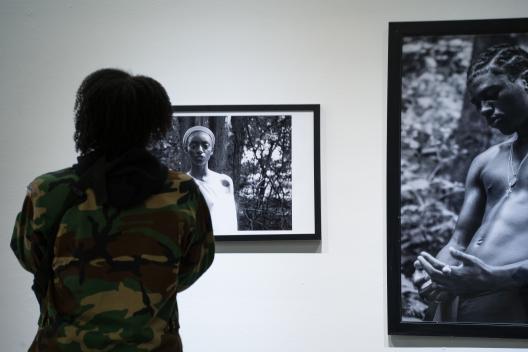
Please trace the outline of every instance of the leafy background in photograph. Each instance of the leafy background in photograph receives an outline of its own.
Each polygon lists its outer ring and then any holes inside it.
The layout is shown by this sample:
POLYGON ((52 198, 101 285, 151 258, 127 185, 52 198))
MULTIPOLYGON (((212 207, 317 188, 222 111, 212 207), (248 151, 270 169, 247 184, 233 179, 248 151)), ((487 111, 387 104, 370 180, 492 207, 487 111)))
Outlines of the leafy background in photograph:
POLYGON ((420 298, 412 281, 413 263, 420 251, 426 251, 435 255, 449 239, 455 226, 463 200, 465 176, 471 162, 476 155, 505 138, 499 133, 488 128, 485 121, 471 104, 466 93, 466 72, 472 59, 489 46, 504 42, 514 43, 524 47, 528 46, 528 36, 501 35, 497 36, 465 36, 405 37, 402 49, 402 100, 401 123, 401 250, 402 318, 406 320, 422 320, 427 314, 427 305, 420 298))
POLYGON ((233 179, 235 191, 235 200, 237 204, 238 230, 292 230, 292 217, 291 116, 287 115, 267 116, 223 116, 173 116, 173 124, 171 129, 163 140, 151 146, 151 151, 169 168, 186 172, 190 170, 190 163, 182 145, 182 138, 187 129, 196 125, 206 126, 213 131, 216 140, 214 153, 209 163, 209 168, 214 171, 228 175, 233 179))

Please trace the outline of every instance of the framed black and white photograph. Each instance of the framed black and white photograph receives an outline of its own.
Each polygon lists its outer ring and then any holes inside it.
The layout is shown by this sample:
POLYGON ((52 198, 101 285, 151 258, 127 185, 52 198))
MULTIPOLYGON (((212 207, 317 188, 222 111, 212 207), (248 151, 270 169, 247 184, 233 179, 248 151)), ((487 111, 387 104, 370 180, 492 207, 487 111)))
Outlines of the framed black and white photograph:
POLYGON ((233 241, 244 240, 317 240, 321 238, 320 207, 319 105, 211 105, 207 106, 173 106, 173 123, 171 129, 162 141, 151 147, 152 152, 171 169, 185 172, 194 178, 208 204, 216 239, 233 241))
POLYGON ((387 209, 388 277, 388 334, 508 337, 528 337, 528 40, 528 19, 502 19, 497 20, 444 21, 436 22, 395 22, 389 24, 388 89, 387 209))

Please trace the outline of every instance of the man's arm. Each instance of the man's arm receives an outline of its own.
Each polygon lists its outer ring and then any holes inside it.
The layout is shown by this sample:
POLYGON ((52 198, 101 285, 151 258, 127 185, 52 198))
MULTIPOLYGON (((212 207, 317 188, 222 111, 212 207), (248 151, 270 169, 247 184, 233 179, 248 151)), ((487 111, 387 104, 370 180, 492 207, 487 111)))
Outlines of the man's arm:
POLYGON ((528 260, 524 260, 522 261, 502 266, 492 266, 492 273, 494 280, 495 286, 499 289, 522 288, 528 288, 528 260))
POLYGON ((423 253, 421 262, 427 272, 435 283, 444 289, 449 291, 457 295, 470 295, 509 289, 528 288, 528 260, 523 260, 518 262, 500 266, 493 266, 487 264, 477 257, 452 248, 450 248, 450 255, 461 263, 455 266, 450 266, 426 253, 423 253))
POLYGON ((458 260, 450 255, 449 248, 453 248, 464 251, 471 241, 476 231, 481 224, 485 208, 486 200, 485 191, 480 176, 483 167, 487 159, 487 152, 477 156, 470 165, 466 179, 464 200, 453 235, 446 245, 440 250, 436 257, 447 264, 454 265, 459 264, 458 260))
MULTIPOLYGON (((460 260, 450 255, 449 249, 454 248, 458 250, 465 250, 482 221, 486 202, 485 193, 480 177, 481 170, 487 161, 489 150, 477 156, 471 164, 466 178, 464 202, 453 234, 445 246, 441 249, 437 255, 437 259, 445 265, 458 265, 460 260)), ((438 286, 433 292, 430 279, 435 280, 436 272, 428 261, 423 257, 433 257, 429 254, 424 252, 418 258, 414 264, 417 270, 414 276, 414 282, 416 286, 423 290, 427 288, 430 294, 425 297, 434 301, 442 289, 438 286)))

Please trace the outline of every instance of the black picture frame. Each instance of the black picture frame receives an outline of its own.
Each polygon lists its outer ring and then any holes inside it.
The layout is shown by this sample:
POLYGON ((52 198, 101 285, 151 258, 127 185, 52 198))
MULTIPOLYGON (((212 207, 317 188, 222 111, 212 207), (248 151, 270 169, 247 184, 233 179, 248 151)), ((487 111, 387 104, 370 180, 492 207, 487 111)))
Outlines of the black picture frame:
MULTIPOLYGON (((216 143, 213 155, 209 162, 209 168, 214 171, 211 165, 216 165, 217 171, 230 177, 233 181, 237 211, 237 231, 233 233, 225 233, 215 234, 215 240, 220 241, 321 240, 320 152, 320 104, 300 104, 280 105, 173 105, 173 130, 169 132, 165 138, 166 145, 172 143, 168 139, 175 137, 177 141, 172 151, 178 149, 186 129, 195 125, 201 125, 210 128, 216 136, 216 143), (255 199, 267 199, 255 196, 256 183, 260 187, 270 172, 275 176, 274 186, 269 188, 277 189, 279 184, 285 185, 281 192, 276 190, 275 194, 282 194, 281 203, 282 214, 276 210, 274 216, 270 211, 258 213, 255 199), (267 154, 268 168, 254 166, 263 160, 267 154), (278 166, 282 169, 280 178, 277 170, 278 166), (260 157, 259 162, 252 162, 260 157), (224 146, 220 153, 220 145, 224 146), (282 143, 281 147, 274 147, 282 143), (250 143, 252 148, 247 147, 250 143)), ((172 165, 165 154, 165 161, 171 168, 181 171, 188 171, 190 166, 189 160, 185 161, 180 149, 180 156, 177 164, 172 165)), ((270 195, 270 203, 278 204, 277 197, 272 200, 270 195)))
POLYGON ((403 48, 406 38, 420 37, 479 36, 522 35, 528 34, 528 18, 508 19, 416 22, 389 22, 388 65, 387 118, 387 270, 388 335, 412 335, 523 338, 528 337, 528 324, 492 322, 437 322, 403 319, 403 291, 402 280, 404 268, 404 264, 408 266, 408 262, 403 263, 402 250, 402 171, 402 133, 402 108, 404 107, 402 83, 404 73, 403 48))

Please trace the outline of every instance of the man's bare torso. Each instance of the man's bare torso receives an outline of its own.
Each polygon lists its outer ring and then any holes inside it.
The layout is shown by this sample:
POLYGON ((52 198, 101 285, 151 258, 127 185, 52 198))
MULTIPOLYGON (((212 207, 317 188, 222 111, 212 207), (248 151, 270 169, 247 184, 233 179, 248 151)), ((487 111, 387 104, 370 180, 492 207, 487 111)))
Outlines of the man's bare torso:
MULTIPOLYGON (((518 180, 508 195, 508 178, 512 179, 512 172, 509 160, 511 140, 493 147, 485 152, 483 165, 480 171, 480 179, 486 199, 485 210, 482 222, 465 251, 469 254, 475 255, 490 265, 503 265, 528 259, 528 164, 523 164, 518 172, 518 180)), ((518 166, 518 161, 514 166, 515 171, 518 166)))

